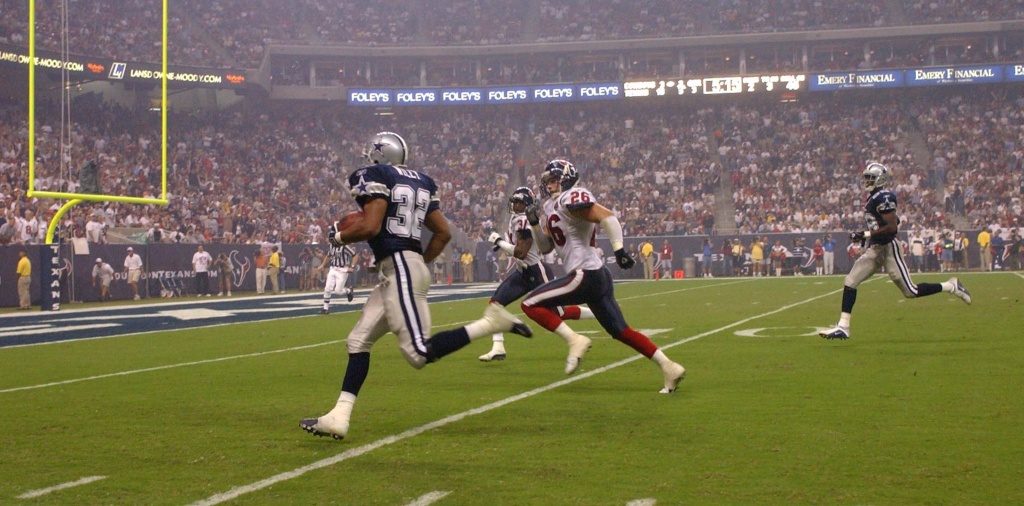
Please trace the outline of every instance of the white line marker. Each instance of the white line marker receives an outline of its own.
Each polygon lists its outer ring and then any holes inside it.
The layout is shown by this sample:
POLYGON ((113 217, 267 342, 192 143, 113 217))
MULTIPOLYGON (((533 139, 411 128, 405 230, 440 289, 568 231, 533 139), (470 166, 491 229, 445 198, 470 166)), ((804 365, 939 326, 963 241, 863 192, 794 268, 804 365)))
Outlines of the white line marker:
POLYGON ((30 329, 20 328, 20 330, 10 330, 0 331, 0 338, 12 337, 24 335, 33 335, 59 333, 81 330, 89 330, 114 327, 118 327, 122 324, 114 323, 109 323, 105 324, 99 324, 83 325, 60 327, 51 327, 47 325, 32 326, 37 328, 30 329))
POLYGON ((451 493, 450 491, 436 491, 423 495, 407 505, 408 506, 427 506, 434 503, 443 498, 451 493))
MULTIPOLYGON (((482 414, 515 402, 615 369, 644 357, 639 354, 590 371, 476 408, 471 409, 376 441, 365 445, 353 448, 342 453, 247 485, 239 486, 191 504, 190 506, 210 506, 233 500, 243 495, 257 491, 291 479, 297 478, 307 473, 358 457, 375 450, 476 415, 482 414)), ((842 290, 836 290, 817 296, 748 318, 662 346, 662 349, 678 346, 737 326, 827 297, 838 294, 842 290)))
POLYGON ((653 498, 646 498, 642 499, 638 499, 628 502, 626 506, 654 506, 657 504, 657 500, 653 498))
POLYGON ((38 497, 57 491, 91 483, 108 478, 105 476, 90 476, 71 482, 65 483, 51 487, 30 491, 18 496, 19 499, 29 499, 38 497))

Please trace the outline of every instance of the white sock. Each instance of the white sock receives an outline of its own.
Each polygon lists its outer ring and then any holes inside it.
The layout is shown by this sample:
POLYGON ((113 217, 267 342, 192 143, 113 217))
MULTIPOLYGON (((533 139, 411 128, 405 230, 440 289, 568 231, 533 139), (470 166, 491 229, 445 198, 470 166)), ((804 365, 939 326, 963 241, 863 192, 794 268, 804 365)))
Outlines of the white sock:
POLYGON ((576 332, 574 331, 563 322, 554 330, 554 332, 568 342, 576 335, 576 332))
MULTIPOLYGON (((488 319, 485 316, 464 327, 471 341, 487 335, 492 335, 496 333, 501 329, 498 327, 488 319)), ((499 306, 497 307, 502 307, 498 304, 494 303, 489 303, 499 306)))
POLYGON ((348 392, 342 391, 335 406, 326 416, 332 417, 340 421, 349 421, 356 397, 354 394, 348 392))
POLYGON ((491 322, 484 317, 469 324, 464 327, 471 341, 487 335, 491 335, 496 330, 491 322))
POLYGON ((594 315, 593 311, 588 307, 583 306, 579 306, 580 310, 580 319, 593 319, 594 315))
POLYGON ((851 313, 842 312, 838 325, 839 326, 847 330, 850 326, 851 313))
POLYGON ((663 368, 672 362, 659 348, 650 359, 660 366, 659 367, 663 368))
POLYGON ((944 282, 940 283, 941 286, 943 291, 951 293, 955 290, 955 286, 956 285, 951 282, 947 281, 948 282, 944 282))

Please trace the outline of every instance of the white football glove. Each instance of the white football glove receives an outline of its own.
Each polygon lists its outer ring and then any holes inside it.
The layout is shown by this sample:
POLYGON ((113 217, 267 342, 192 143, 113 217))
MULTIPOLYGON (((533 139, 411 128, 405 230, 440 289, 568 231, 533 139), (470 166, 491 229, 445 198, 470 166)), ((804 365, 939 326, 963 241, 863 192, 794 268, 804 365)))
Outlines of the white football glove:
POLYGON ((487 240, 491 243, 496 244, 497 244, 498 241, 502 239, 502 237, 498 232, 494 231, 489 236, 487 240))

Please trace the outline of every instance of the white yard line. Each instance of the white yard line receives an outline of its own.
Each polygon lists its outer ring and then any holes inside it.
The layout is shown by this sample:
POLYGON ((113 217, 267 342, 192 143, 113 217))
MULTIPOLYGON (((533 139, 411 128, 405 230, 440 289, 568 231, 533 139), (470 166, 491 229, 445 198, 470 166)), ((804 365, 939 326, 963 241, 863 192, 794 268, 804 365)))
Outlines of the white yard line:
MULTIPOLYGON (((307 473, 358 457, 375 450, 437 428, 517 402, 575 382, 580 381, 622 366, 645 357, 638 354, 626 359, 541 387, 476 408, 459 413, 362 446, 355 447, 340 454, 246 485, 235 487, 227 491, 193 503, 189 506, 210 506, 233 500, 239 497, 301 476, 307 473)), ((817 296, 748 318, 662 346, 662 349, 674 347, 711 335, 718 333, 754 320, 779 313, 820 299, 838 294, 842 290, 835 290, 825 294, 817 296)))
POLYGON ((61 484, 43 489, 33 490, 17 496, 20 499, 29 499, 38 497, 57 491, 83 485, 105 479, 107 476, 90 476, 71 482, 61 484))
POLYGON ((657 503, 656 499, 650 498, 646 498, 642 499, 639 499, 628 502, 625 506, 655 506, 657 503))
POLYGON ((428 506, 438 501, 451 493, 450 491, 435 491, 426 494, 407 504, 406 506, 428 506))

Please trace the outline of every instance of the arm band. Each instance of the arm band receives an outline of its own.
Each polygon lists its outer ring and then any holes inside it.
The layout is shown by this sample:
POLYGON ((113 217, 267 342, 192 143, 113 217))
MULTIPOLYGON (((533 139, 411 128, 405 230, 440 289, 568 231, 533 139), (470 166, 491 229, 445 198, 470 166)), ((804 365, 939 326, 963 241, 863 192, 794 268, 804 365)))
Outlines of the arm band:
POLYGON ((623 234, 621 225, 618 219, 613 215, 609 215, 600 221, 600 226, 608 236, 612 246, 612 251, 617 251, 623 248, 623 234))

